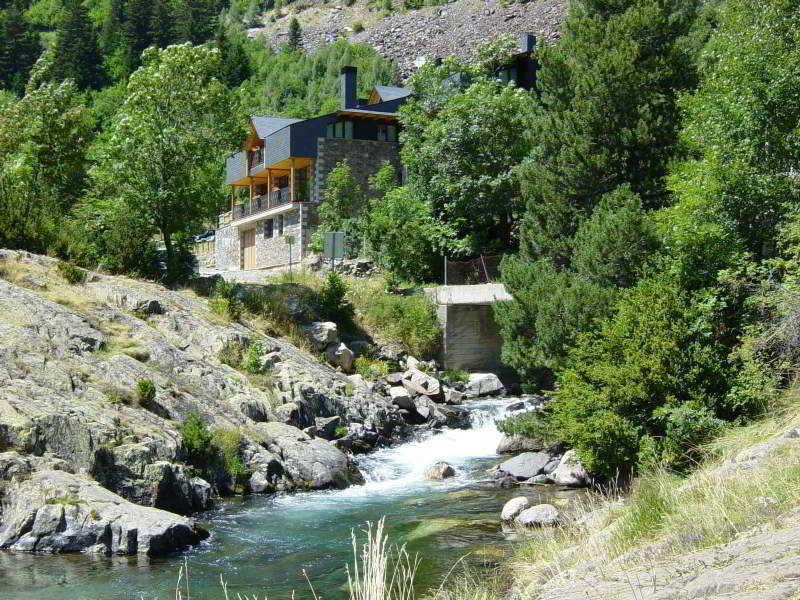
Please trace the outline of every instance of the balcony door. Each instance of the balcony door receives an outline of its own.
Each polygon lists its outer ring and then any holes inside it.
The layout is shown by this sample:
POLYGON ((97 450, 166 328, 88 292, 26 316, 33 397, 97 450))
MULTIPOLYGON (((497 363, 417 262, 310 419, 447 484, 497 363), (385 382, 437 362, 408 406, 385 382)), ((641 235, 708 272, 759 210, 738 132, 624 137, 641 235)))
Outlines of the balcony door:
POLYGON ((256 233, 255 227, 241 232, 241 264, 243 269, 252 269, 256 267, 256 249, 255 245, 256 233))

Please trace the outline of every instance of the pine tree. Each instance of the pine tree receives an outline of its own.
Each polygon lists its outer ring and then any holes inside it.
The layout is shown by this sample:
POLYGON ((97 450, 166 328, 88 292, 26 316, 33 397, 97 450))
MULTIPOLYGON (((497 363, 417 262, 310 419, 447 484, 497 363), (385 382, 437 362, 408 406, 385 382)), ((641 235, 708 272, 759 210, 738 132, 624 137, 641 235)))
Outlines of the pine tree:
POLYGON ((125 29, 130 46, 130 50, 133 64, 133 68, 137 67, 140 63, 142 51, 153 44, 151 28, 153 17, 153 8, 151 0, 127 0, 125 7, 124 22, 125 29))
POLYGON ((237 30, 229 30, 224 24, 219 25, 215 39, 216 46, 219 51, 222 72, 220 78, 231 88, 237 87, 250 76, 250 63, 244 47, 243 34, 237 30))
POLYGON ((57 59, 54 64, 54 77, 61 80, 72 78, 80 89, 98 89, 102 84, 102 79, 100 59, 96 34, 86 8, 81 0, 68 0, 65 17, 57 32, 55 51, 57 59))
POLYGON ((161 48, 163 48, 176 41, 175 36, 175 30, 174 15, 170 3, 166 0, 154 0, 152 10, 150 26, 150 36, 152 43, 161 48))
POLYGON ((503 263, 503 280, 515 300, 496 310, 504 339, 503 359, 531 379, 545 377, 562 367, 565 355, 580 333, 587 332, 610 311, 618 288, 635 284, 638 264, 649 243, 638 224, 643 220, 640 212, 661 206, 667 201, 666 178, 668 164, 676 157, 681 120, 677 102, 679 93, 695 85, 696 75, 685 38, 693 22, 697 2, 681 0, 573 0, 560 42, 537 51, 541 67, 538 78, 544 110, 538 111, 531 132, 534 148, 520 175, 526 205, 520 232, 520 254, 503 263))
POLYGON ((39 52, 38 36, 31 25, 24 18, 22 2, 16 1, 0 14, 0 87, 13 90, 18 93, 22 93, 33 65, 37 59, 39 52))
POLYGON ((287 48, 291 50, 301 50, 302 31, 298 20, 293 16, 289 23, 287 44, 287 48))

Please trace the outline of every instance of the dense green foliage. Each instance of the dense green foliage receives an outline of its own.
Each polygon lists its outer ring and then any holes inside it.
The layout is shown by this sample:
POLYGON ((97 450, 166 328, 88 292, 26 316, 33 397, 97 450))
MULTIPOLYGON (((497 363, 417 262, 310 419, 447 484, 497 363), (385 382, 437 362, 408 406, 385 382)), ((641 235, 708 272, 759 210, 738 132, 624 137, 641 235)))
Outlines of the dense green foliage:
MULTIPOLYGON (((88 266, 170 280, 182 279, 189 266, 191 237, 212 223, 224 201, 222 158, 240 143, 246 112, 308 116, 331 110, 338 102, 338 74, 342 65, 353 64, 361 70, 361 93, 375 83, 394 83, 396 70, 371 49, 341 40, 309 55, 297 49, 270 50, 263 40, 248 39, 243 28, 242 2, 220 0, 112 0, 86 3, 79 0, 17 0, 0 5, 0 209, 0 242, 2 246, 58 254, 88 266)), ((248 11, 268 8, 255 3, 248 11)))
POLYGON ((586 466, 600 478, 613 478, 639 467, 687 468, 697 460, 699 447, 728 423, 743 422, 767 409, 774 384, 787 381, 786 365, 795 360, 794 346, 786 336, 785 320, 796 308, 796 213, 800 191, 797 176, 800 71, 796 68, 800 7, 785 1, 729 0, 710 6, 713 28, 702 46, 710 16, 704 13, 693 29, 686 6, 633 0, 603 6, 573 1, 565 38, 541 54, 545 130, 533 127, 539 138, 522 178, 529 205, 523 223, 521 253, 505 262, 502 274, 515 300, 497 309, 505 338, 504 355, 532 385, 554 378, 558 389, 544 414, 508 424, 515 432, 557 439, 577 448, 586 466), (654 38, 662 47, 652 55, 654 38))

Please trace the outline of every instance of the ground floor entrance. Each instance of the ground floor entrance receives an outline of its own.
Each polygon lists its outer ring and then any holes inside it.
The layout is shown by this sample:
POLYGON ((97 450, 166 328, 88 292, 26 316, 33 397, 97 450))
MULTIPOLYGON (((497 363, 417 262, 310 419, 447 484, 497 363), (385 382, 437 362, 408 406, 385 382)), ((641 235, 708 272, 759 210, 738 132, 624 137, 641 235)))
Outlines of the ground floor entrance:
POLYGON ((256 267, 256 228, 251 228, 241 232, 241 269, 252 269, 256 267))

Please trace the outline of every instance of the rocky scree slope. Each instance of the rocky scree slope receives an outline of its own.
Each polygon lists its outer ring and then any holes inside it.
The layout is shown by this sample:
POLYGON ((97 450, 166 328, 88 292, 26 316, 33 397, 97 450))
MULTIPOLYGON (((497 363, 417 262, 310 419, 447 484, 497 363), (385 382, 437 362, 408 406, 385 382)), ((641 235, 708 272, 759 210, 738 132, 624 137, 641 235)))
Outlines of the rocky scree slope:
MULTIPOLYGON (((291 5, 283 17, 270 21, 268 13, 263 16, 265 25, 248 30, 250 36, 263 35, 269 44, 276 47, 286 43, 289 19, 294 15, 302 27, 302 43, 305 50, 312 51, 341 37, 372 46, 382 55, 395 61, 404 79, 422 59, 432 60, 452 55, 469 61, 480 44, 504 34, 534 33, 540 40, 551 41, 557 38, 560 25, 566 13, 566 0, 533 0, 523 3, 503 3, 492 0, 456 0, 442 5, 425 7, 415 10, 397 10, 386 15, 373 5, 360 1, 348 6, 343 3, 316 2, 291 5), (353 23, 360 23, 364 31, 353 31, 353 23)), ((402 5, 401 0, 394 0, 397 9, 402 5)))
MULTIPOLYGON (((208 535, 183 515, 206 508, 214 495, 235 487, 224 473, 207 482, 191 467, 177 426, 191 413, 198 412, 211 430, 234 430, 241 438, 240 456, 250 476, 245 485, 251 493, 346 486, 363 480, 350 457, 330 441, 313 435, 316 421, 337 418, 378 440, 391 438, 408 425, 390 395, 353 383, 344 375, 283 340, 266 336, 237 323, 226 323, 209 311, 206 300, 188 291, 172 291, 155 284, 89 272, 85 283, 71 285, 57 273, 58 260, 22 252, 0 249, 0 548, 24 551, 84 551, 121 554, 157 554, 191 544, 208 535), (218 360, 217 353, 229 343, 247 346, 257 338, 272 358, 257 382, 218 360), (136 398, 137 383, 146 378, 154 383, 155 393, 149 398, 136 398)), ((425 420, 441 412, 429 408, 425 420)))

